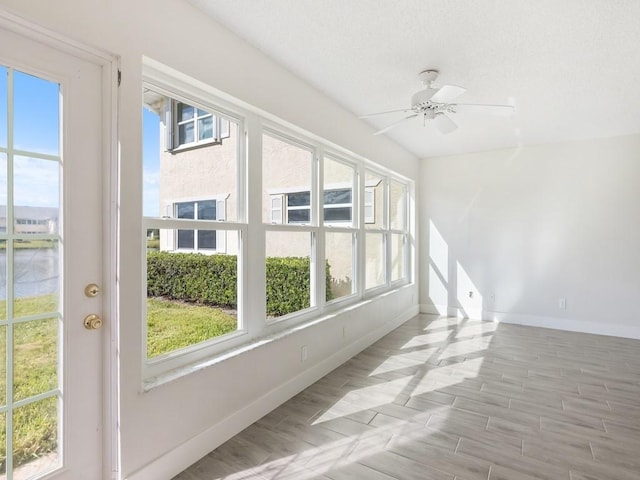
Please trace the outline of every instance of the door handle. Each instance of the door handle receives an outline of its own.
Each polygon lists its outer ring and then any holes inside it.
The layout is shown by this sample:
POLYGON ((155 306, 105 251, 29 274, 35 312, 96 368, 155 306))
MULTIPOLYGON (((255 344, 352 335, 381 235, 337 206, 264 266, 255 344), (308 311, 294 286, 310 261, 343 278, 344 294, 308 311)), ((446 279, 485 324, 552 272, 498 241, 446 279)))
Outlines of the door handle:
POLYGON ((90 314, 85 317, 83 324, 84 322, 84 327, 89 330, 96 330, 101 328, 103 322, 99 315, 95 314, 90 314))

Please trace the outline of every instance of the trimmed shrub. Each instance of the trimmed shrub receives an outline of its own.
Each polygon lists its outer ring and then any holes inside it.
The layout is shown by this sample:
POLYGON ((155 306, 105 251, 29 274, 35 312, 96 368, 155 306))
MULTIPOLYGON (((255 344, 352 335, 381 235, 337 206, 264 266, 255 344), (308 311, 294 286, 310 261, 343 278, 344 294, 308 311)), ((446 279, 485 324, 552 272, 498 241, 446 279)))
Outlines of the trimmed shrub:
MULTIPOLYGON (((237 308, 237 257, 233 255, 205 255, 194 253, 177 253, 148 251, 147 256, 147 296, 152 297, 161 297, 195 303, 230 308, 237 308)), ((309 307, 310 260, 305 257, 267 257, 266 262, 266 282, 267 316, 281 316, 309 307)), ((326 284, 327 300, 332 299, 330 267, 327 262, 326 269, 326 284)))

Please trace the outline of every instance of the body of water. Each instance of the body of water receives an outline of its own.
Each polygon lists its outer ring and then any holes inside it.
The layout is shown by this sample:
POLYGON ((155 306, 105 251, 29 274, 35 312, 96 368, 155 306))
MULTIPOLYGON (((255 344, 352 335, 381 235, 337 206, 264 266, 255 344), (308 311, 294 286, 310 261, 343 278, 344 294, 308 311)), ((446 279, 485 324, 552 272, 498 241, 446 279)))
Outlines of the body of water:
MULTIPOLYGON (((13 278, 14 298, 28 297, 59 293, 60 287, 59 250, 55 248, 40 248, 36 249, 14 249, 13 278)), ((7 259, 6 250, 0 250, 0 300, 7 300, 7 259)))

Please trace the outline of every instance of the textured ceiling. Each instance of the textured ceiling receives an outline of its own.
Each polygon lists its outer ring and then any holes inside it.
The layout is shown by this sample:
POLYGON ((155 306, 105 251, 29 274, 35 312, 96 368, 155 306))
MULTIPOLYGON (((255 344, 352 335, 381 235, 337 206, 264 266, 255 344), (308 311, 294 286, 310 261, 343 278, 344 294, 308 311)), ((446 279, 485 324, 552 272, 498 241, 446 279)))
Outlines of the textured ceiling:
MULTIPOLYGON (((468 91, 456 101, 467 103, 514 103, 517 112, 510 118, 487 115, 460 113, 452 117, 460 128, 445 136, 418 118, 406 121, 385 134, 419 157, 480 151, 506 147, 640 133, 640 1, 634 0, 458 0, 189 0, 196 6, 294 73, 357 115, 409 107, 411 95, 422 87, 416 76, 424 69, 435 68, 441 72, 436 85, 450 84, 464 86, 468 91)), ((402 114, 392 114, 365 120, 378 129, 402 118, 402 114)))

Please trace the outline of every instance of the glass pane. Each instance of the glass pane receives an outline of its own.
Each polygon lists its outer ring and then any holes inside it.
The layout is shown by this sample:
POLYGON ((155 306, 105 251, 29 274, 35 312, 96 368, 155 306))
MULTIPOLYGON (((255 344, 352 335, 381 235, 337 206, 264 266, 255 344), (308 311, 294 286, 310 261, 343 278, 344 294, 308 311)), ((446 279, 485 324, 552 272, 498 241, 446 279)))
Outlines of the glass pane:
POLYGON ((198 250, 204 249, 205 250, 216 250, 216 231, 198 230, 198 250))
POLYGON ((5 320, 7 317, 7 253, 6 249, 7 245, 7 240, 0 240, 0 320, 5 320))
POLYGON ((194 249, 194 230, 177 230, 177 248, 182 249, 194 249))
POLYGON ((216 201, 198 201, 198 219, 205 220, 216 220, 216 201))
POLYGON ((199 117, 203 117, 208 115, 211 116, 211 114, 206 111, 201 109, 197 109, 197 116, 199 117))
POLYGON ((349 233, 327 232, 325 235, 325 248, 328 273, 327 298, 328 301, 349 295, 355 292, 355 285, 353 279, 353 267, 354 263, 353 252, 353 234, 349 233))
POLYGON ((184 121, 193 119, 195 111, 194 107, 182 103, 178 103, 178 122, 182 122, 184 121))
POLYGON ((337 208, 324 208, 324 221, 328 223, 329 222, 350 222, 352 217, 352 207, 341 207, 337 208))
POLYGON ((60 263, 59 259, 60 253, 57 240, 35 240, 31 241, 17 240, 13 243, 14 253, 13 265, 14 275, 14 318, 32 315, 55 312, 58 310, 58 302, 60 290, 60 263))
POLYGON ((308 308, 311 304, 310 287, 311 277, 311 267, 310 263, 311 251, 311 234, 307 232, 271 232, 266 232, 266 298, 267 318, 272 319, 308 308))
POLYGON ((14 160, 14 233, 19 234, 58 234, 60 192, 59 173, 59 162, 18 156, 14 160))
POLYGON ((299 192, 297 193, 289 193, 287 196, 287 206, 291 207, 300 206, 310 206, 310 192, 299 192))
POLYGON ((165 97, 160 97, 152 92, 145 92, 145 98, 149 98, 149 102, 154 102, 154 107, 143 106, 142 110, 143 126, 143 215, 149 217, 169 216, 171 212, 161 211, 159 182, 160 166, 160 150, 162 147, 160 141, 161 118, 160 114, 167 107, 165 97))
POLYGON ((59 149, 60 104, 59 84, 20 72, 14 71, 14 148, 27 151, 58 155, 59 149))
POLYGON ((56 388, 58 384, 57 371, 58 339, 58 318, 51 318, 43 320, 36 320, 14 324, 14 346, 13 357, 14 379, 14 400, 17 401, 41 394, 56 388))
POLYGON ((310 223, 310 209, 296 209, 292 210, 288 210, 287 217, 289 223, 310 223))
MULTIPOLYGON (((7 460, 6 451, 6 413, 0 413, 0 475, 7 473, 6 472, 6 458, 7 460)), ((5 478, 4 474, 2 478, 5 478)))
MULTIPOLYGON (((7 402, 6 393, 6 366, 7 360, 6 353, 6 348, 7 338, 6 340, 7 326, 0 326, 0 406, 4 406, 7 402)), ((0 441, 0 451, 4 450, 4 444, 0 441)), ((0 463, 2 460, 0 457, 0 463)))
POLYGON ((7 190, 8 186, 7 177, 7 157, 5 153, 0 152, 0 233, 6 233, 7 231, 6 219, 7 215, 6 207, 7 205, 7 190))
POLYGON ((8 69, 5 67, 0 65, 0 147, 7 147, 7 107, 8 93, 7 89, 8 69))
POLYGON ((386 228, 384 221, 384 182, 382 177, 374 172, 366 171, 365 176, 365 224, 366 228, 377 229, 386 228))
POLYGON ((384 263, 385 259, 384 250, 384 239, 383 234, 367 233, 366 236, 365 254, 366 258, 366 275, 365 288, 368 289, 385 284, 385 272, 384 263))
MULTIPOLYGON (((196 142, 195 121, 189 121, 181 126, 174 124, 166 125, 166 119, 170 119, 171 98, 145 87, 143 98, 143 109, 150 112, 145 118, 152 117, 143 131, 145 216, 172 216, 176 215, 173 205, 176 199, 195 198, 205 200, 216 198, 225 198, 226 221, 238 221, 238 194, 238 159, 239 153, 238 124, 226 120, 227 136, 220 144, 202 144, 195 148, 183 150, 172 150, 171 138, 175 138, 176 128, 180 144, 196 142)), ((209 116, 199 125, 213 129, 209 138, 216 133, 210 123, 214 117, 202 110, 198 111, 209 116)), ((185 106, 185 115, 192 117, 196 113, 192 107, 185 106)))
POLYGON ((13 478, 17 480, 31 478, 59 466, 58 443, 58 398, 54 396, 15 409, 13 413, 13 445, 14 449, 13 454, 14 467, 17 467, 13 478))
POLYGON ((406 276, 405 247, 406 244, 405 239, 405 235, 399 234, 391 234, 391 281, 400 280, 406 276))
POLYGON ((328 190, 324 192, 324 205, 343 204, 350 204, 352 201, 351 189, 338 189, 336 190, 328 190))
POLYGON ((178 125, 179 131, 178 144, 181 145, 191 143, 195 141, 194 132, 194 124, 190 122, 188 123, 178 125))
POLYGON ((209 116, 198 120, 198 140, 204 140, 213 138, 213 116, 209 116))
POLYGON ((160 246, 158 250, 147 250, 147 357, 152 358, 238 330, 237 295, 237 255, 239 247, 239 235, 237 231, 227 231, 225 238, 226 255, 203 255, 173 252, 172 244, 176 236, 175 230, 161 228, 159 232, 160 246))
MULTIPOLYGON (((310 204, 311 183, 313 160, 312 152, 300 146, 289 143, 281 139, 266 134, 262 136, 263 160, 263 222, 271 223, 271 201, 272 195, 287 193, 295 189, 293 193, 288 194, 287 206, 306 206, 310 204)), ((300 221, 309 222, 309 219, 300 221)))
POLYGON ((176 204, 176 214, 177 218, 190 219, 194 219, 194 202, 188 202, 184 203, 180 203, 176 204))
POLYGON ((390 228, 397 230, 404 230, 406 226, 407 189, 405 185, 393 180, 390 183, 390 228))

